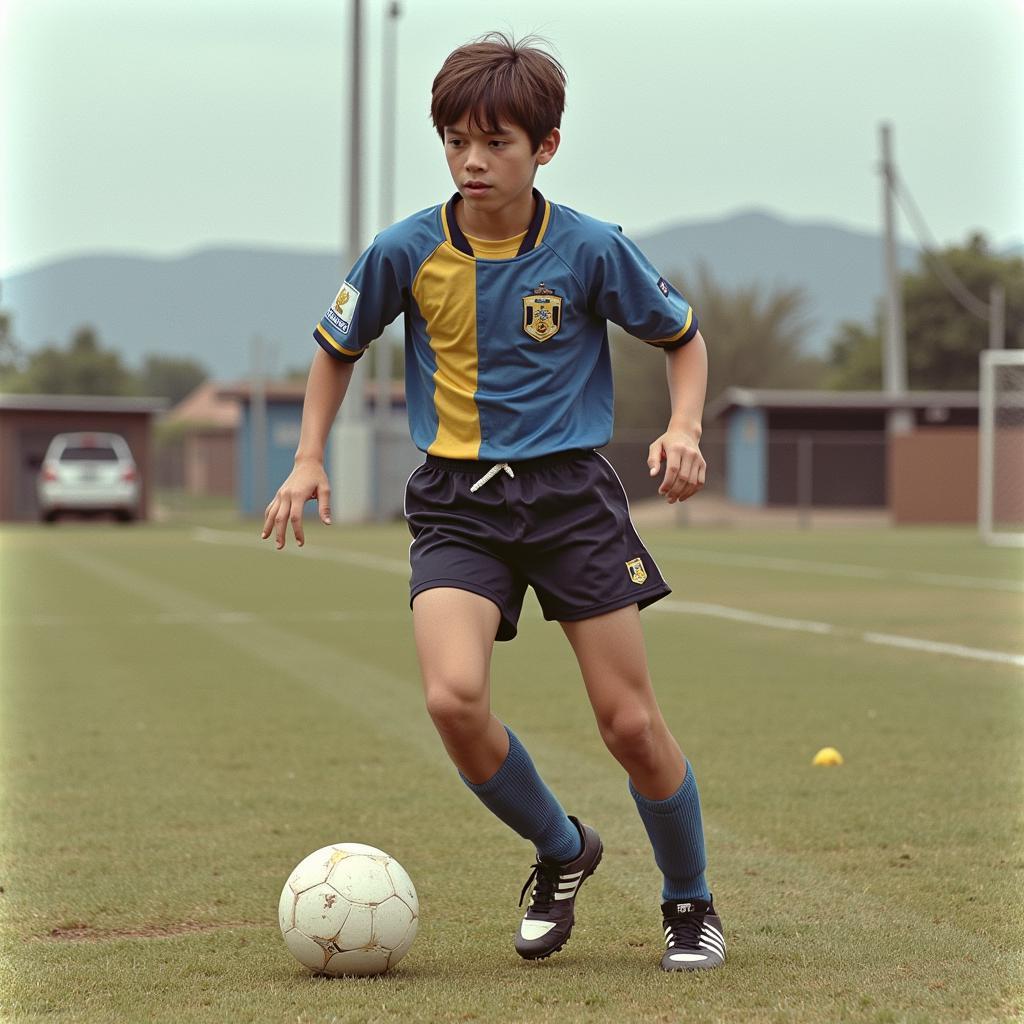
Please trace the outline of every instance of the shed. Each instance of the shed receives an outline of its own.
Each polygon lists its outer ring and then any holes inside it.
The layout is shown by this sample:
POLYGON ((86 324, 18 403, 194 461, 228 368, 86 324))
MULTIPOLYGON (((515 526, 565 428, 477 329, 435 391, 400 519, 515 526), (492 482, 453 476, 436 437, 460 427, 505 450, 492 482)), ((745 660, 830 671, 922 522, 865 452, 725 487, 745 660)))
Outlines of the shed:
POLYGON ((30 521, 38 519, 37 476, 50 442, 56 434, 75 431, 116 433, 124 437, 138 466, 141 478, 139 518, 148 519, 152 486, 152 418, 167 407, 165 399, 110 396, 0 394, 0 521, 30 521))
POLYGON ((959 433, 976 431, 978 420, 978 393, 971 391, 922 391, 891 395, 876 391, 785 390, 729 387, 707 406, 704 422, 725 432, 726 493, 736 503, 757 506, 884 507, 890 504, 890 442, 886 430, 887 414, 902 408, 913 413, 914 430, 910 437, 922 437, 939 428, 958 428, 959 433))
POLYGON ((239 399, 223 397, 219 394, 220 385, 213 381, 205 381, 186 396, 161 419, 161 442, 158 454, 158 470, 162 484, 181 488, 190 495, 232 497, 236 494, 237 452, 237 436, 241 417, 239 399))

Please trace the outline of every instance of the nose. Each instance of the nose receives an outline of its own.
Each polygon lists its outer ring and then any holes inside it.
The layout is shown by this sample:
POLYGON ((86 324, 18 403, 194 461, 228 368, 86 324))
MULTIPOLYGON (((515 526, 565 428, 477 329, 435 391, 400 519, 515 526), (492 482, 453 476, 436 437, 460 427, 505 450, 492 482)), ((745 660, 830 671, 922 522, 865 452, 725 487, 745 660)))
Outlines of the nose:
POLYGON ((476 144, 471 144, 467 153, 465 166, 467 171, 472 172, 485 170, 486 166, 486 150, 482 147, 476 144))

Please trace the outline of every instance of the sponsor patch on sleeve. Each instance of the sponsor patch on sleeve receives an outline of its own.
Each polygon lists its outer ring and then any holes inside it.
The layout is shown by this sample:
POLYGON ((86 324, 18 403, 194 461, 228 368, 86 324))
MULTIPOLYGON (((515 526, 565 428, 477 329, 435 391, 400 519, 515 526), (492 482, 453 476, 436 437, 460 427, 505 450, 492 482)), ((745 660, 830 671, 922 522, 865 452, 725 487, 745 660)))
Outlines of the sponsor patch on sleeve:
POLYGON ((354 286, 345 280, 331 308, 327 310, 326 319, 344 335, 348 334, 354 316, 360 293, 354 286))
POLYGON ((669 286, 667 281, 662 277, 660 277, 657 283, 659 289, 666 298, 669 294, 669 286))

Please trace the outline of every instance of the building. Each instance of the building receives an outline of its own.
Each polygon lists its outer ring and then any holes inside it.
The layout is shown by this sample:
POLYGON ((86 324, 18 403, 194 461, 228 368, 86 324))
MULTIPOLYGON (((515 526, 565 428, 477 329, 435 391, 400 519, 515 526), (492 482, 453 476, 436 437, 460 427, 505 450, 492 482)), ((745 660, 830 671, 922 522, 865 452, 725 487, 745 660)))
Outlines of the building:
POLYGON ((141 480, 139 518, 148 519, 152 490, 152 430, 154 417, 167 406, 164 399, 93 396, 14 394, 0 394, 0 521, 33 521, 39 518, 37 499, 37 477, 49 444, 56 434, 68 432, 110 432, 120 434, 127 442, 139 471, 141 480))
POLYGON ((977 455, 978 393, 971 391, 922 391, 893 396, 874 391, 778 390, 729 388, 708 405, 704 423, 723 434, 727 497, 736 503, 755 506, 844 507, 890 508, 894 522, 965 522, 977 520, 977 455), (914 430, 889 438, 885 427, 889 411, 904 408, 913 414, 914 430), (958 466, 955 485, 950 487, 949 464, 958 466))
POLYGON ((160 421, 158 452, 158 476, 161 486, 179 488, 193 496, 234 497, 237 489, 237 437, 241 416, 239 400, 219 396, 220 385, 213 381, 206 381, 175 405, 160 421))
MULTIPOLYGON (((238 401, 240 412, 236 458, 236 491, 239 510, 243 515, 260 517, 282 483, 291 471, 300 436, 305 381, 267 381, 264 386, 266 418, 263 456, 257 441, 259 434, 259 413, 251 382, 244 381, 220 387, 217 391, 219 398, 238 401)), ((376 436, 374 447, 364 454, 376 461, 374 508, 378 518, 391 518, 401 514, 404 497, 403 485, 410 471, 423 460, 409 439, 405 416, 404 387, 400 381, 392 382, 388 414, 381 422, 376 419, 376 381, 367 381, 366 386, 366 425, 372 427, 376 436)), ((324 464, 333 483, 335 520, 342 521, 345 513, 344 462, 338 458, 336 425, 328 439, 324 455, 324 464)))

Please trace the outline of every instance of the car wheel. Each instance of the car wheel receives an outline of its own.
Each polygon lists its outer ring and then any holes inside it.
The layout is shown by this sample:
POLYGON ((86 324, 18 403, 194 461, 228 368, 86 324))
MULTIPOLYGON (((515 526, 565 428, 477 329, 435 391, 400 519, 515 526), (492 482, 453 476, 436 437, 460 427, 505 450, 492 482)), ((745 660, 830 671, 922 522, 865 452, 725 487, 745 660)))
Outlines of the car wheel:
POLYGON ((57 521, 59 513, 56 510, 52 509, 43 512, 41 516, 43 522, 49 525, 54 525, 57 521))

